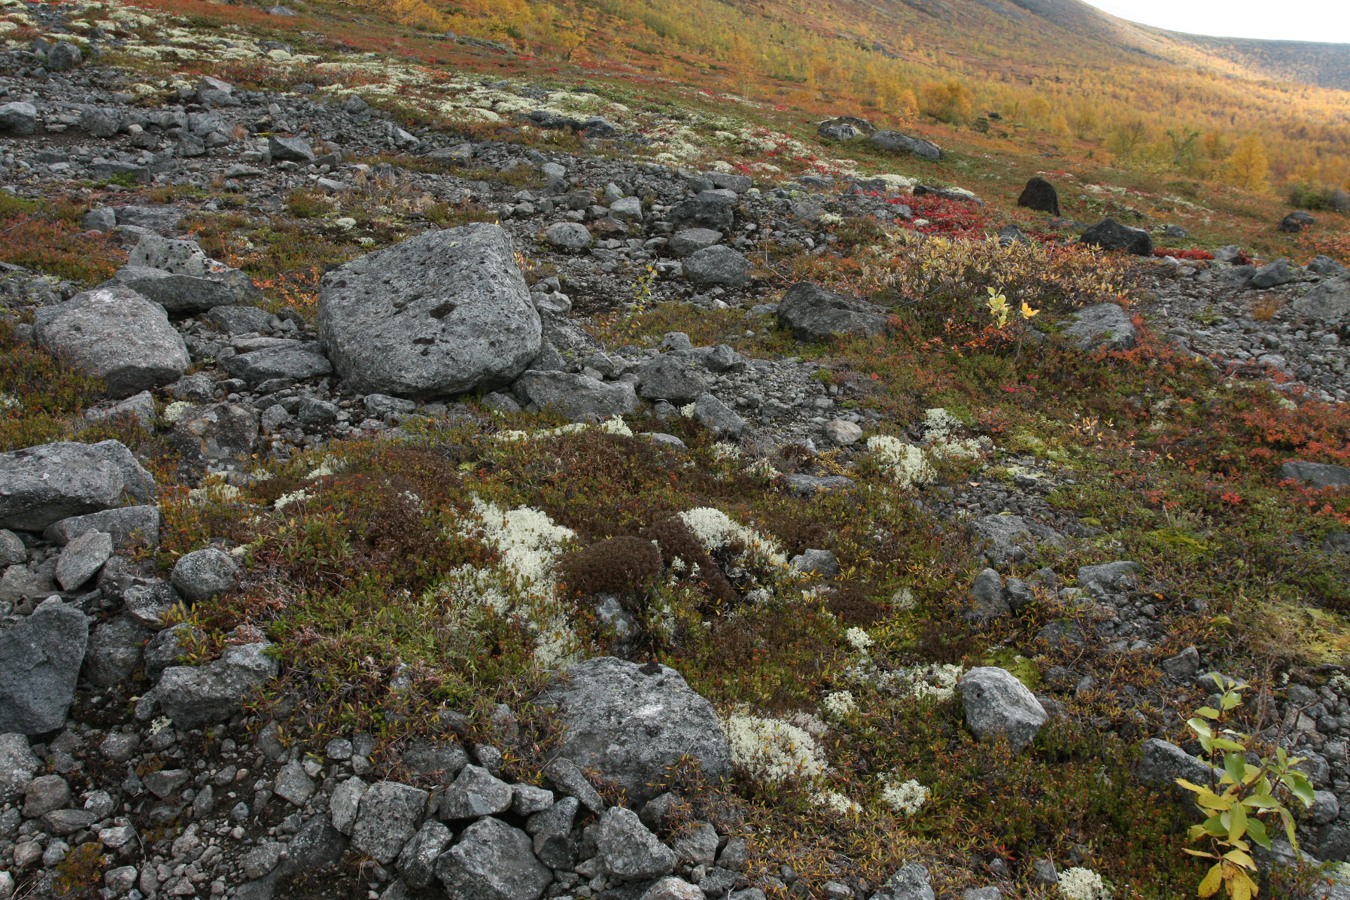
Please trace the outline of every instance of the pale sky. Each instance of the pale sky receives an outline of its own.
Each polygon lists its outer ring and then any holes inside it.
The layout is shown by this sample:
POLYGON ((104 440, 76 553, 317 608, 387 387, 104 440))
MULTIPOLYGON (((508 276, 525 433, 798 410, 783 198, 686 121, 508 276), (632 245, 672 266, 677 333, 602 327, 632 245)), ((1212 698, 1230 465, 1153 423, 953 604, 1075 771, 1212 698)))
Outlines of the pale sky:
POLYGON ((1089 4, 1118 17, 1140 23, 1187 33, 1234 37, 1350 43, 1350 4, 1342 0, 1281 0, 1277 4, 1266 0, 1084 0, 1089 4))

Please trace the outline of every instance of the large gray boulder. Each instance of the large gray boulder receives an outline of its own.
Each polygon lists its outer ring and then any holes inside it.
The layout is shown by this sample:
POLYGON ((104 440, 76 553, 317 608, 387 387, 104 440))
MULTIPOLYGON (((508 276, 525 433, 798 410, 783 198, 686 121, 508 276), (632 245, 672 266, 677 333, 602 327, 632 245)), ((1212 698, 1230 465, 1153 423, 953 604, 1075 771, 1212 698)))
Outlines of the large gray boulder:
POLYGON ((145 503, 153 498, 155 487, 153 478, 122 443, 110 440, 91 445, 71 442, 60 442, 0 454, 0 527, 39 532, 62 519, 112 508, 129 499, 145 503))
POLYGON ((790 287, 779 306, 777 314, 780 325, 790 330, 795 338, 802 341, 818 342, 841 336, 874 335, 882 333, 887 325, 887 317, 879 308, 859 299, 832 292, 808 282, 802 282, 790 287))
POLYGON ((644 666, 612 657, 599 657, 573 665, 544 694, 541 701, 557 708, 566 731, 556 754, 621 785, 635 803, 650 799, 657 793, 649 786, 685 755, 699 762, 706 776, 715 780, 729 774, 731 767, 730 749, 710 702, 693 691, 675 669, 653 664, 644 666))
POLYGON ((277 675, 278 665, 268 652, 271 644, 263 643, 229 646, 220 659, 201 666, 173 666, 165 669, 152 694, 160 709, 180 729, 193 729, 224 722, 241 709, 244 699, 250 691, 277 675))
POLYGON ((28 617, 0 634, 0 733, 41 734, 62 728, 73 696, 89 638, 89 620, 77 607, 63 603, 57 598, 49 598, 28 617))
POLYGON ((883 130, 870 134, 870 139, 874 145, 883 150, 898 153, 909 153, 916 156, 933 161, 939 161, 942 157, 942 150, 934 143, 925 139, 917 138, 895 131, 883 130))
POLYGON ((1123 225, 1108 217, 1085 231, 1080 238, 1082 243, 1099 247, 1106 250, 1122 250, 1138 256, 1151 256, 1153 252, 1152 238, 1146 230, 1123 225))
POLYGON ((474 224, 448 230, 428 232, 351 262, 325 275, 319 291, 319 340, 338 374, 357 390, 420 398, 442 396, 505 385, 522 372, 541 350, 541 323, 516 260, 510 235, 497 225, 474 224))
POLYGON ((36 107, 31 103, 21 101, 0 104, 0 134, 7 134, 13 136, 25 136, 34 134, 38 126, 38 113, 36 107))
POLYGON ((649 400, 666 400, 675 404, 682 405, 693 401, 708 390, 708 380, 695 362, 687 357, 671 354, 662 354, 642 364, 638 369, 638 395, 649 400))
POLYGON ((636 410, 638 405, 637 395, 632 385, 626 382, 603 382, 580 373, 549 372, 532 370, 521 375, 512 386, 515 393, 528 403, 532 403, 542 410, 549 409, 557 412, 572 422, 591 421, 630 414, 636 410))
POLYGON ((141 505, 111 509, 63 519, 48 527, 43 533, 46 539, 64 546, 87 532, 94 531, 106 532, 111 536, 114 549, 121 552, 140 547, 156 547, 159 543, 161 515, 158 507, 153 505, 141 505))
POLYGON ((995 667, 979 667, 969 670, 957 684, 962 698, 966 723, 978 740, 987 741, 1004 736, 1015 753, 1032 741, 1048 717, 1045 711, 1032 693, 1008 671, 995 667))
POLYGON ((1072 323, 1065 328, 1063 333, 1081 349, 1090 350, 1101 348, 1109 350, 1127 350, 1134 347, 1137 339, 1137 330, 1129 314, 1119 304, 1103 303, 1086 307, 1075 313, 1072 323))
POLYGON ((683 263, 685 275, 691 283, 702 286, 719 285, 733 287, 743 286, 751 281, 751 268, 749 260, 740 252, 721 244, 715 244, 692 253, 683 263))
POLYGON ((1325 279, 1292 303, 1292 308, 1298 315, 1312 320, 1326 328, 1350 323, 1350 275, 1342 275, 1325 279))
POLYGON ((481 818, 464 831, 456 845, 441 855, 437 863, 436 873, 449 896, 462 900, 538 900, 553 879, 550 871, 535 858, 529 836, 499 819, 481 818))
POLYGON ((182 376, 191 362, 183 337, 173 328, 164 309, 134 291, 122 286, 110 286, 84 292, 64 303, 38 309, 33 317, 37 342, 83 373, 105 379, 111 396, 121 398, 164 385, 182 376))
POLYGON ((190 603, 203 603, 233 589, 241 574, 241 567, 232 555, 217 548, 209 547, 184 554, 175 564, 171 573, 171 583, 180 595, 190 603))
POLYGON ((315 342, 285 341, 275 345, 239 354, 224 360, 224 368, 232 375, 242 379, 255 387, 267 381, 277 379, 296 381, 327 375, 334 369, 315 342))

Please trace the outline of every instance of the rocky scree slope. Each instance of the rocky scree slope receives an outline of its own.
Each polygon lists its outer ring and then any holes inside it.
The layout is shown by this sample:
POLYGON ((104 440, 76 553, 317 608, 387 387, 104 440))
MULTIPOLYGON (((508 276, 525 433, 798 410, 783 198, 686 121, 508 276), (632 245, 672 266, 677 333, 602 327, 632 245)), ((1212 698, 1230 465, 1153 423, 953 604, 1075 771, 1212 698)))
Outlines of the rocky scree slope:
MULTIPOLYGON (((284 717, 261 718, 253 701, 296 665, 251 622, 213 640, 183 611, 208 610, 256 584, 251 542, 204 541, 160 568, 155 551, 183 513, 165 498, 181 486, 216 504, 260 487, 259 461, 281 465, 357 439, 416 444, 428 421, 494 429, 494 413, 544 412, 621 441, 633 434, 620 417, 647 416, 639 438, 677 462, 712 435, 722 456, 750 460, 829 454, 831 465, 766 473, 764 490, 832 502, 879 468, 912 486, 937 479, 931 467, 1000 452, 1018 477, 938 485, 915 501, 974 547, 980 571, 965 601, 970 624, 996 627, 1045 602, 1081 612, 1046 624, 1037 639, 1146 661, 1159 692, 1207 691, 1208 645, 1157 658, 1175 615, 1194 614, 1129 560, 1025 573, 1018 564, 1092 537, 1098 527, 1048 501, 1073 482, 1034 454, 1014 455, 937 409, 908 429, 909 441, 863 441, 888 423, 855 383, 821 380, 818 363, 780 354, 758 358, 672 330, 655 345, 603 344, 586 316, 680 300, 707 316, 742 316, 749 332, 781 331, 806 342, 883 334, 892 324, 885 309, 815 284, 770 289, 774 254, 827 259, 843 220, 912 221, 905 178, 841 181, 815 175, 771 188, 747 177, 407 131, 357 98, 337 103, 250 91, 207 78, 166 106, 133 105, 120 75, 57 45, 6 54, 0 111, 5 179, 15 194, 34 200, 105 180, 174 189, 189 201, 123 203, 105 193, 81 222, 125 249, 127 260, 105 284, 77 284, 7 265, 2 283, 13 336, 106 383, 107 398, 85 412, 87 422, 132 423, 160 435, 174 455, 140 460, 119 440, 51 442, 0 455, 3 630, 0 643, 0 895, 51 896, 89 890, 106 897, 436 896, 500 898, 935 897, 927 868, 897 859, 883 878, 804 876, 756 851, 755 824, 675 784, 669 772, 694 762, 705 780, 765 770, 757 753, 790 727, 813 743, 821 730, 715 708, 674 669, 644 658, 639 613, 599 596, 593 615, 608 619, 613 655, 577 661, 545 655, 544 625, 523 634, 547 683, 530 704, 553 710, 562 732, 533 773, 517 766, 525 709, 436 709, 437 737, 388 745, 366 730, 311 743, 291 740, 284 717), (282 215, 282 198, 359 196, 370 187, 483 219, 350 253, 318 283, 316 319, 284 307, 240 270, 211 257, 185 228, 242 207, 257 216, 282 215)), ((1348 279, 1335 262, 1254 268, 1170 260, 1146 268, 1156 296, 1143 310, 1154 329, 1214 366, 1344 401, 1348 279), (1270 318, 1252 316, 1254 299, 1269 298, 1270 318)), ((1330 860, 1350 855, 1350 691, 1342 677, 1285 687, 1277 711, 1321 792, 1301 827, 1306 848, 1330 860)), ((1015 750, 1031 743, 1071 697, 1091 695, 1094 677, 1058 665, 1032 691, 1011 675, 1005 665, 925 673, 927 690, 958 699, 972 737, 1015 750)), ((733 593, 801 582, 827 592, 840 567, 831 551, 808 546, 791 560, 754 532, 708 512, 683 519, 693 534, 735 534, 706 552, 733 593), (713 557, 733 544, 753 552, 735 565, 713 557)), ((944 860, 936 890, 980 897, 1064 891, 1091 851, 1058 861, 944 860)), ((1064 324, 1079 352, 1132 349, 1139 326, 1119 305, 1095 304, 1064 324)), ((1172 743, 1148 743, 1137 777, 1162 781, 1200 765, 1172 743)), ((1289 462, 1288 477, 1334 491, 1350 474, 1331 463, 1289 462)), ((522 568, 545 551, 550 526, 534 520, 527 555, 503 540, 496 551, 522 568)), ((319 468, 272 501, 278 513, 332 476, 319 468)), ((848 631, 861 670, 872 637, 848 631)), ((848 796, 822 793, 826 809, 849 816, 848 796)), ((812 774, 810 757, 795 760, 794 778, 812 774)), ((1343 533, 1325 552, 1344 553, 1343 533)))

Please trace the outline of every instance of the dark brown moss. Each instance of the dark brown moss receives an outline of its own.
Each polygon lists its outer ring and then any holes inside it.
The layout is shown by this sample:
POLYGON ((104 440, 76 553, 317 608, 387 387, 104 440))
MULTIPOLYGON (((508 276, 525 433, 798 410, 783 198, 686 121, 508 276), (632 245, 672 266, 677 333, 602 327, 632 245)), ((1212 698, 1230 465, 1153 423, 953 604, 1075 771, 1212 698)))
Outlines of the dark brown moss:
POLYGON ((556 564, 560 582, 575 595, 582 596, 601 593, 632 594, 645 590, 662 572, 662 553, 648 540, 630 536, 622 536, 600 542, 563 556, 556 564))

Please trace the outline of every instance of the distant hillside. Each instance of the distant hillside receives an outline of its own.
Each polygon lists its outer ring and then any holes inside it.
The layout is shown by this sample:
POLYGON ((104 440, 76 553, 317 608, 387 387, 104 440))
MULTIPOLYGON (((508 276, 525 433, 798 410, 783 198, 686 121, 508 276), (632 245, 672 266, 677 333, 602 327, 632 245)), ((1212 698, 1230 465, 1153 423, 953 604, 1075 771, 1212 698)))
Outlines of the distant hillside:
POLYGON ((1258 72, 1264 72, 1278 80, 1299 82, 1333 89, 1350 91, 1350 44, 1255 40, 1183 35, 1177 37, 1209 53, 1229 59, 1258 72))

